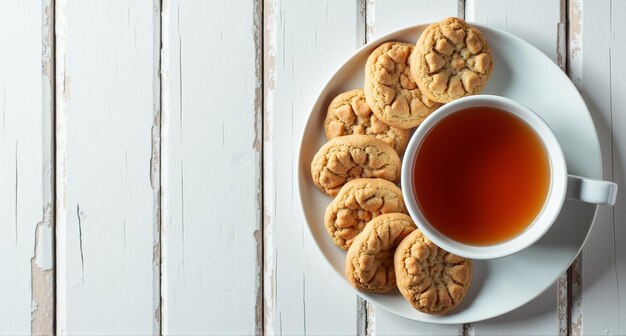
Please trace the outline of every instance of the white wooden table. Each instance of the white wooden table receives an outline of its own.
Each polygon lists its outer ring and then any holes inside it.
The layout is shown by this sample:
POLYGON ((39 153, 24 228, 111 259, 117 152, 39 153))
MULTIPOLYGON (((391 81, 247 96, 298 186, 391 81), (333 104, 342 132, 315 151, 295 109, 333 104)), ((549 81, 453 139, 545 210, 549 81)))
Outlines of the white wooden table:
POLYGON ((267 0, 197 1, 185 0, 88 1, 82 0, 0 1, 0 334, 264 334, 571 335, 626 335, 626 60, 626 0, 333 0, 317 1, 267 0), (443 326, 418 323, 397 317, 358 298, 318 255, 300 214, 295 194, 296 149, 309 106, 334 69, 361 45, 378 36, 404 26, 440 20, 451 15, 512 32, 538 47, 565 71, 580 90, 592 112, 602 146, 604 175, 622 186, 615 208, 601 208, 586 246, 573 266, 550 289, 524 307, 501 317, 474 324, 443 326))

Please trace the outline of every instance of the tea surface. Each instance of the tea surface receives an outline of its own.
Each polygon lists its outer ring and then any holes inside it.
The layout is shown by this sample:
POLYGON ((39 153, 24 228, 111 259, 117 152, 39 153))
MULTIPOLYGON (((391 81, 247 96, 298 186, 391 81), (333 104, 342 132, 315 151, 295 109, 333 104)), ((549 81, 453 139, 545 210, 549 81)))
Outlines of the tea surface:
POLYGON ((542 208, 546 199, 550 182, 550 169, 549 160, 543 144, 538 136, 525 122, 510 114, 492 107, 472 107, 448 116, 431 129, 424 139, 418 151, 414 167, 414 186, 419 205, 426 219, 441 233, 459 242, 472 245, 490 245, 506 241, 521 233, 535 218, 542 208))

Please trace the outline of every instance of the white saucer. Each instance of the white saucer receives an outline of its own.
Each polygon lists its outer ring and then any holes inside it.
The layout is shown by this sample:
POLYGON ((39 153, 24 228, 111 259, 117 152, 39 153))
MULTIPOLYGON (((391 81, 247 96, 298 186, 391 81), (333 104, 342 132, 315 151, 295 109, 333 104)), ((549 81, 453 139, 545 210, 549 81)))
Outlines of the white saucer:
MULTIPOLYGON (((468 293, 461 306, 447 316, 437 316, 420 313, 412 308, 397 291, 387 294, 372 294, 355 291, 370 302, 400 316, 418 321, 447 324, 468 323, 487 319, 506 313, 527 303, 553 284, 560 274, 564 273, 584 244, 593 222, 597 206, 567 200, 559 217, 548 233, 534 245, 516 254, 500 259, 473 262, 473 279, 468 293)), ((542 116, 554 131, 564 151, 569 173, 594 178, 601 178, 601 152, 595 128, 588 110, 579 93, 566 75, 546 56, 528 43, 508 33, 476 24, 492 46, 495 66, 488 85, 482 93, 505 96, 521 102, 542 116)), ((323 122, 328 104, 339 93, 363 86, 363 73, 366 60, 371 51, 382 42, 391 41, 415 42, 426 25, 419 25, 388 34, 362 47, 335 72, 315 101, 304 129, 301 141, 298 169, 298 185, 303 212, 310 231, 319 249, 333 269, 345 279, 345 253, 333 244, 324 227, 323 218, 326 207, 332 199, 317 189, 311 180, 310 165, 313 156, 326 140, 323 131, 323 122)))

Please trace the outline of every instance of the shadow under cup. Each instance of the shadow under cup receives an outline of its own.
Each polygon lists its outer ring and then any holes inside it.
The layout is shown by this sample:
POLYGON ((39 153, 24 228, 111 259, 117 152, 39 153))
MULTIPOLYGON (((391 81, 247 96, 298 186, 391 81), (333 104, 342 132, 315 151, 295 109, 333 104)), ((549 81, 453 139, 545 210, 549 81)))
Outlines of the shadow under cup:
POLYGON ((408 145, 402 167, 402 191, 410 215, 428 238, 445 250, 464 257, 476 259, 490 259, 510 255, 531 245, 545 234, 556 219, 564 201, 567 184, 567 171, 564 157, 556 138, 547 124, 535 113, 526 107, 510 99, 497 96, 478 95, 460 99, 444 105, 432 114, 417 128, 408 145))

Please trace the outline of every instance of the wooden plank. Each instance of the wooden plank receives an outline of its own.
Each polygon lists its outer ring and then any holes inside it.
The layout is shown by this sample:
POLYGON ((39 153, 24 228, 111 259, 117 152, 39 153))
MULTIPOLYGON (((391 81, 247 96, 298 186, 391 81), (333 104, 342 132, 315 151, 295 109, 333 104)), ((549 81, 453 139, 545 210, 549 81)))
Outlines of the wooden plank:
MULTIPOLYGON (((441 20, 449 16, 458 16, 458 0, 448 0, 435 2, 426 0, 413 1, 407 0, 386 1, 367 1, 366 11, 369 18, 367 29, 369 33, 368 37, 369 41, 388 33, 411 25, 427 23, 441 20)), ((440 325, 417 322, 399 317, 382 309, 377 309, 369 303, 367 307, 369 316, 368 323, 369 328, 374 334, 385 335, 458 335, 462 333, 462 325, 440 325)))
MULTIPOLYGON (((468 20, 510 32, 532 44, 548 56, 564 69, 565 63, 565 17, 563 2, 556 0, 545 1, 539 0, 525 1, 467 0, 465 13, 468 20)), ((473 333, 483 335, 496 335, 509 334, 524 335, 557 334, 565 335, 567 331, 567 276, 563 275, 559 280, 556 285, 552 286, 537 298, 526 305, 508 314, 484 322, 473 324, 473 333)))
POLYGON ((465 14, 468 21, 476 22, 510 32, 532 44, 557 63, 564 57, 564 23, 561 17, 562 5, 560 0, 543 1, 539 0, 525 1, 507 0, 503 1, 493 0, 467 0, 465 14))
POLYGON ((352 334, 357 333, 357 298, 347 287, 344 280, 335 275, 319 253, 308 233, 296 197, 297 150, 300 139, 300 130, 317 93, 332 73, 363 41, 363 36, 358 36, 357 32, 362 30, 361 6, 355 1, 292 1, 266 0, 264 6, 264 89, 265 93, 264 110, 264 278, 264 294, 265 332, 269 334, 352 334))
POLYGON ((0 256, 0 269, 5 270, 0 292, 0 334, 51 334, 54 319, 53 292, 54 281, 53 270, 52 171, 52 118, 53 114, 52 85, 52 56, 53 40, 51 27, 53 20, 51 1, 27 2, 17 1, 13 2, 3 1, 0 5, 0 39, 3 45, 2 61, 0 65, 0 177, 0 245, 2 249, 0 256))
POLYGON ((458 0, 449 0, 437 1, 419 0, 415 1, 407 0, 378 0, 380 1, 371 0, 367 2, 366 12, 373 17, 368 23, 368 29, 371 35, 367 38, 370 41, 383 35, 406 27, 418 24, 426 24, 442 20, 450 16, 458 16, 458 0))
POLYGON ((56 0, 56 15, 56 148, 57 281, 57 333, 62 334, 159 334, 159 300, 158 257, 154 258, 153 251, 158 250, 159 186, 157 145, 159 114, 158 48, 160 0, 127 3, 120 1, 92 2, 56 0))
POLYGON ((560 327, 556 304, 557 290, 557 286, 553 285, 536 298, 525 305, 507 314, 485 321, 471 324, 468 328, 473 335, 560 335, 560 327))
POLYGON ((572 5, 582 7, 582 18, 578 17, 578 23, 582 22, 582 26, 574 26, 574 36, 578 33, 582 35, 582 52, 572 52, 572 72, 580 74, 580 89, 591 112, 599 135, 603 158, 603 177, 616 181, 620 188, 615 208, 600 207, 592 231, 582 253, 582 297, 573 299, 582 302, 582 330, 580 324, 573 324, 571 334, 585 334, 622 335, 626 333, 626 303, 626 230, 624 226, 626 220, 626 136, 623 131, 626 124, 626 87, 622 79, 626 74, 626 66, 622 63, 626 56, 626 22, 622 19, 626 9, 626 2, 605 0, 606 1, 583 1, 572 5))
POLYGON ((163 334, 259 334, 261 330, 261 271, 260 190, 261 164, 260 123, 260 55, 256 50, 260 42, 260 3, 240 0, 220 3, 199 1, 171 0, 163 3, 163 210, 163 334))

